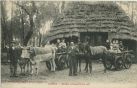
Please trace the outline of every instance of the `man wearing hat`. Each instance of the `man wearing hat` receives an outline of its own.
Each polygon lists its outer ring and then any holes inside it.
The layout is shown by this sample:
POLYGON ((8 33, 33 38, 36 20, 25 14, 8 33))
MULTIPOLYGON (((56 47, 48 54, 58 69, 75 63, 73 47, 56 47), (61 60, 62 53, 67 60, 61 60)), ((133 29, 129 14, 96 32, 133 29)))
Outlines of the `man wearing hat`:
POLYGON ((18 55, 18 51, 16 45, 15 47, 16 43, 15 41, 12 41, 10 46, 9 49, 10 65, 10 77, 17 77, 17 73, 16 75, 17 71, 17 68, 18 58, 19 60, 18 55))
POLYGON ((76 55, 78 51, 75 45, 74 46, 74 42, 72 42, 71 41, 70 46, 68 50, 69 58, 69 76, 76 76, 77 74, 77 60, 76 55))

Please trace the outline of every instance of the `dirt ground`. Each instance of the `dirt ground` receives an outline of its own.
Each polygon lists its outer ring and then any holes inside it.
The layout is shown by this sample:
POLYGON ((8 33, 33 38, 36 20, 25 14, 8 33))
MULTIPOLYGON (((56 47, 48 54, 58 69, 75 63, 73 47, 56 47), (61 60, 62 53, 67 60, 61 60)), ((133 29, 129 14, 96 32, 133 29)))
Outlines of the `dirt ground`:
MULTIPOLYGON (((107 71, 107 73, 104 73, 104 68, 102 64, 96 63, 93 64, 93 69, 92 74, 88 73, 86 73, 83 69, 85 64, 82 64, 82 72, 78 73, 78 76, 68 76, 69 69, 65 69, 60 71, 52 72, 48 71, 46 67, 45 63, 42 63, 40 67, 40 72, 38 76, 20 76, 17 78, 10 78, 9 69, 9 65, 1 65, 1 76, 2 82, 32 82, 44 82, 48 83, 65 82, 79 82, 94 83, 98 82, 103 83, 133 83, 137 82, 137 64, 133 64, 131 68, 129 69, 124 69, 120 71, 107 71)), ((18 75, 20 72, 20 70, 18 66, 18 75)))

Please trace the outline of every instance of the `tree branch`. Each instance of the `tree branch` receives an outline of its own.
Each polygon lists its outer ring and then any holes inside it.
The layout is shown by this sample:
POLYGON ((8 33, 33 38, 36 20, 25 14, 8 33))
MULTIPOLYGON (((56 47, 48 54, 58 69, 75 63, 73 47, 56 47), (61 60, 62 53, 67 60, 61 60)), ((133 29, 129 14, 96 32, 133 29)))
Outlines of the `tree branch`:
POLYGON ((15 4, 25 11, 28 15, 30 15, 29 11, 23 6, 17 3, 15 3, 15 4))

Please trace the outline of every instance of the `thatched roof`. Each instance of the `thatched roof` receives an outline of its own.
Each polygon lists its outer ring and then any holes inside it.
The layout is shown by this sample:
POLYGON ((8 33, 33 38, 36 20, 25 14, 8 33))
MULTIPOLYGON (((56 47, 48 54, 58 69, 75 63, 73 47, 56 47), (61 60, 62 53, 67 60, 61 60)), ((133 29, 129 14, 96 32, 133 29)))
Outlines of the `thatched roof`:
POLYGON ((136 37, 137 35, 135 32, 134 24, 133 23, 125 13, 117 4, 112 2, 98 3, 90 4, 83 2, 75 2, 67 4, 67 8, 63 10, 65 11, 57 17, 54 21, 52 26, 52 30, 50 32, 47 37, 48 37, 49 40, 52 40, 56 38, 66 37, 73 36, 78 36, 79 32, 110 32, 118 34, 119 36, 116 36, 119 38, 121 34, 122 35, 125 34, 125 36, 129 36, 136 37))

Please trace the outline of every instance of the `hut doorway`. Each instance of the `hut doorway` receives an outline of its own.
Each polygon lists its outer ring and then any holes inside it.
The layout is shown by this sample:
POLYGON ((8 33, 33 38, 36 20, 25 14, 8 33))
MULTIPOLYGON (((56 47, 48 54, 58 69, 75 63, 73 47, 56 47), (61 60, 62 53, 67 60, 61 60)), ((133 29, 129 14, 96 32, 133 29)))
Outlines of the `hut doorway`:
POLYGON ((87 36, 91 39, 90 40, 89 42, 92 44, 90 45, 96 46, 103 45, 108 38, 108 33, 106 32, 81 32, 80 35, 80 40, 83 41, 84 41, 86 36, 87 36))

